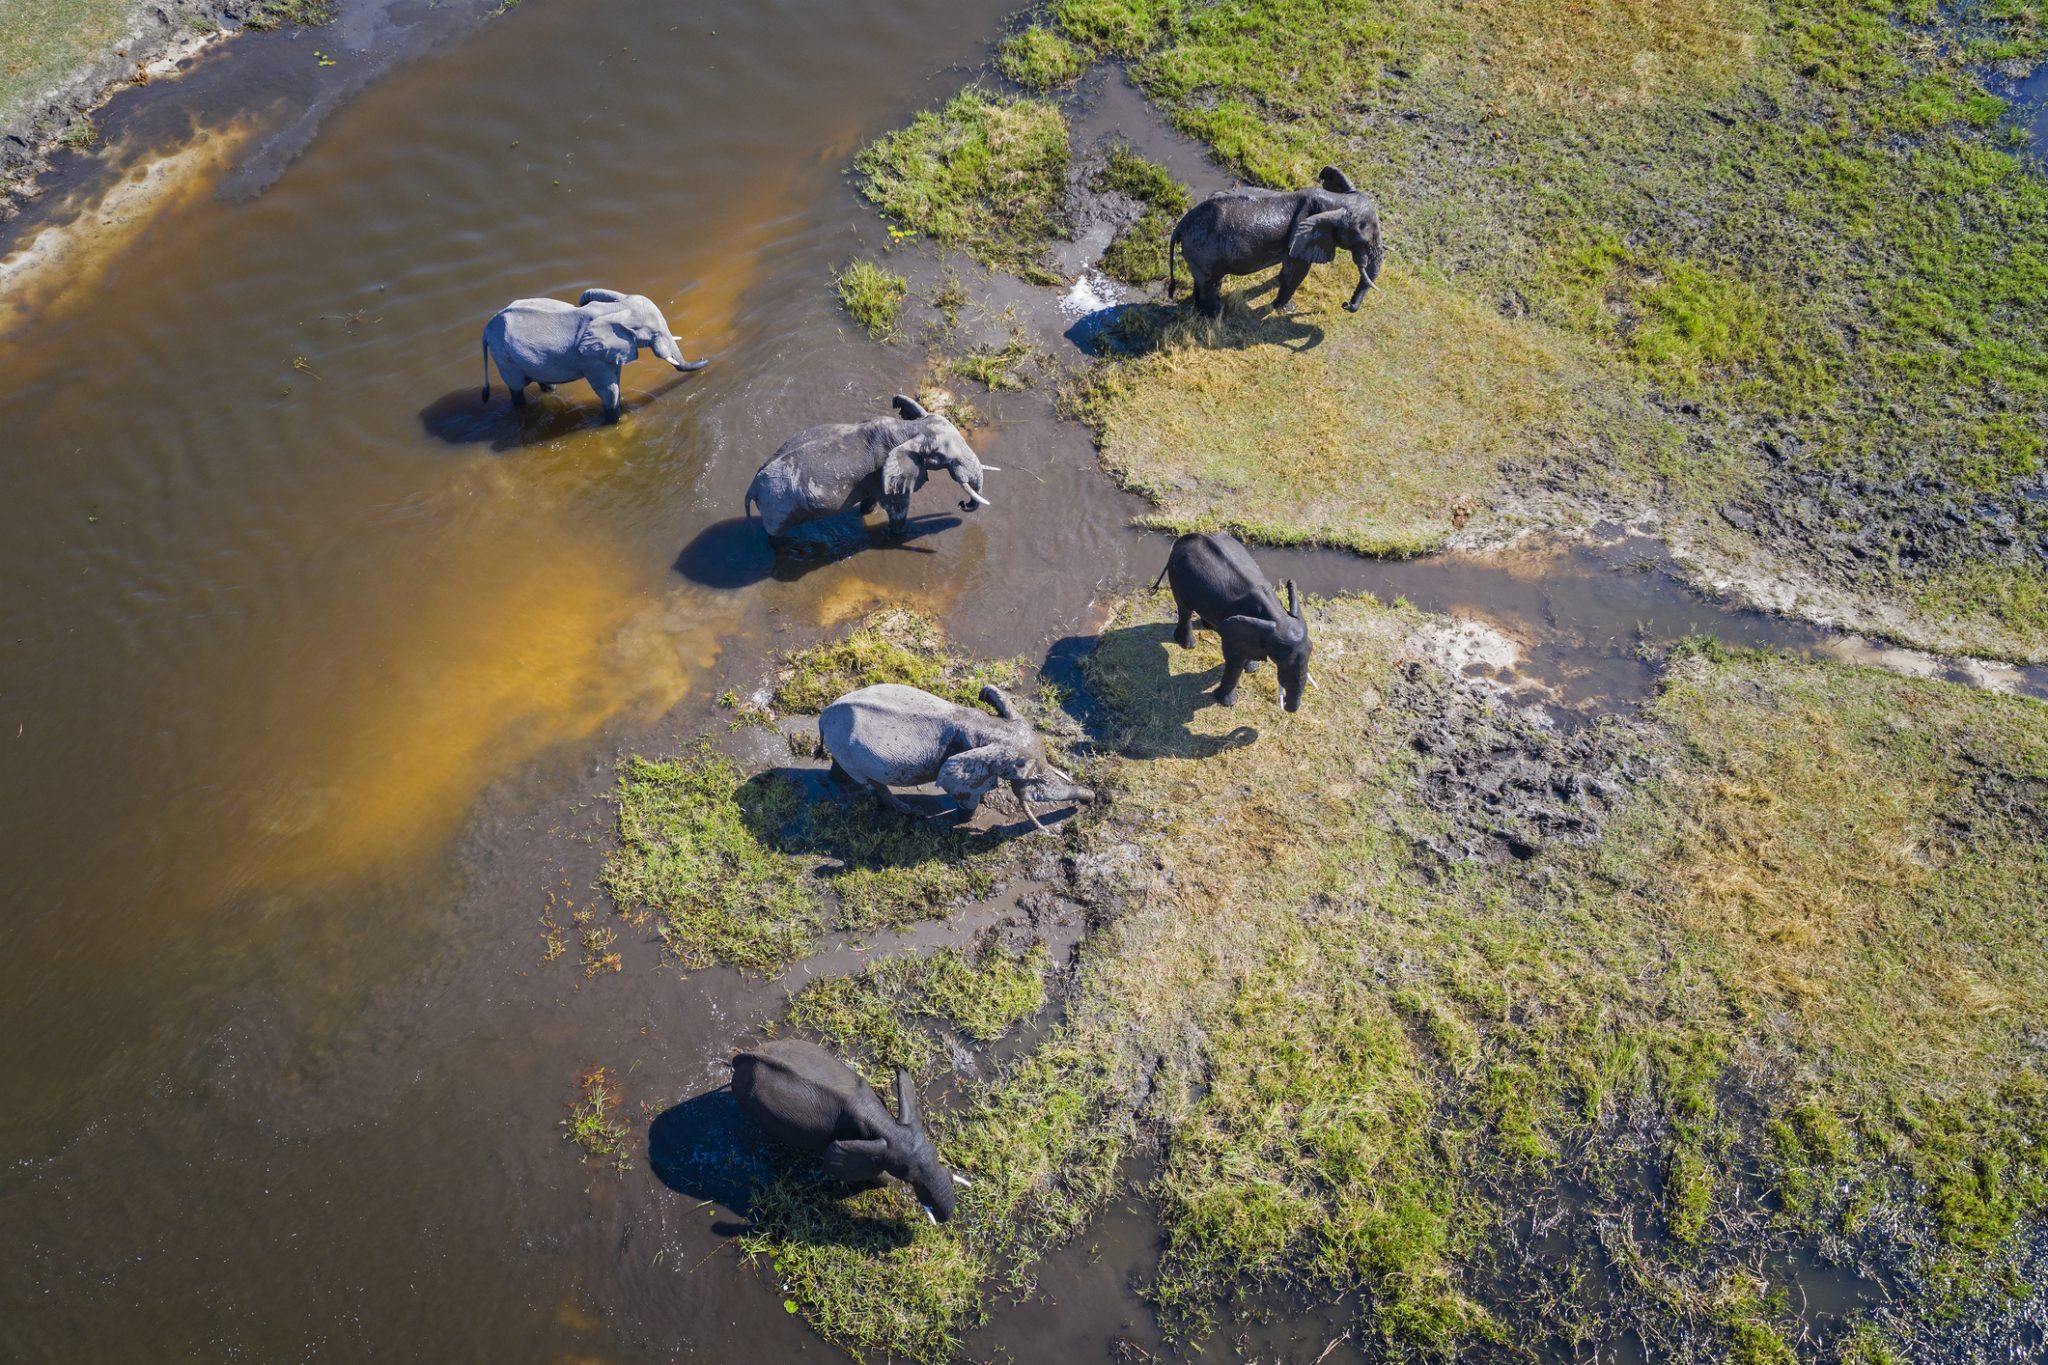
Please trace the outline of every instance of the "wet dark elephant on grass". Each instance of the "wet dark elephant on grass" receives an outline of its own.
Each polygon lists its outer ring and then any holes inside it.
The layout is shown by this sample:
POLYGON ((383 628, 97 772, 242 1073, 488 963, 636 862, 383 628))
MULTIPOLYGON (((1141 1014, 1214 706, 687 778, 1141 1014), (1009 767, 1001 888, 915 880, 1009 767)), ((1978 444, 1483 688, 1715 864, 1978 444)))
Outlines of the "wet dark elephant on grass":
POLYGON ((1339 248, 1350 252, 1359 271, 1358 282, 1345 308, 1356 312, 1366 292, 1376 285, 1383 258, 1378 211, 1371 196, 1356 189, 1341 169, 1325 166, 1317 188, 1294 191, 1242 188, 1219 192, 1191 208, 1175 228, 1169 243, 1168 298, 1175 296, 1173 253, 1176 247, 1188 263, 1197 308, 1212 318, 1222 313, 1222 279, 1228 275, 1247 275, 1281 265, 1274 311, 1288 311, 1293 296, 1313 264, 1330 262, 1339 248))

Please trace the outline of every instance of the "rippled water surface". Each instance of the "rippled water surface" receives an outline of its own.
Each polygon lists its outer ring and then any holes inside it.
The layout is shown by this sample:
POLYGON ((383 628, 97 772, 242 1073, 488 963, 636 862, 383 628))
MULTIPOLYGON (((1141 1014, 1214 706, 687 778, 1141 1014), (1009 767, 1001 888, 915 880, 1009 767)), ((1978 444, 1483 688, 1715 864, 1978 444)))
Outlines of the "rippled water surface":
MULTIPOLYGON (((718 689, 756 682, 769 651, 884 601, 927 608, 968 648, 1031 654, 1088 628, 1097 598, 1156 573, 1166 542, 1125 529, 1133 506, 1097 473, 1087 440, 1032 395, 989 398, 990 511, 962 519, 937 485, 919 500, 930 534, 826 564, 778 568, 738 512, 751 472, 794 429, 868 414, 917 381, 921 352, 854 335, 830 298, 831 269, 877 246, 842 171, 857 144, 964 83, 1015 0, 736 1, 532 0, 379 77, 399 30, 446 38, 432 7, 354 6, 339 29, 262 36, 109 114, 126 184, 40 272, 14 264, 0 320, 0 429, 8 478, 0 519, 0 869, 0 1355, 16 1358, 774 1358, 822 1349, 712 1228, 716 1216, 638 1171, 618 1180, 572 1161, 557 1132, 578 1068, 600 1061, 620 1072, 633 1124, 708 1084, 734 1039, 778 1007, 783 986, 651 967, 585 984, 571 963, 539 963, 541 909, 589 901, 609 762, 623 744, 675 744, 698 730, 718 689), (506 300, 598 285, 651 294, 707 371, 682 380, 647 360, 628 370, 628 421, 605 429, 581 384, 520 415, 478 403, 480 323, 506 300)), ((1626 545, 1394 566, 1323 554, 1270 557, 1312 591, 1368 589, 1491 620, 1523 643, 1542 698, 1567 710, 1639 698, 1650 681, 1638 647, 1696 632, 1822 649, 1824 636, 1689 598, 1626 545)), ((1150 1222, 1122 1209, 1097 1230, 1111 1256, 1049 1265, 1072 1351, 1156 1337, 1123 1276, 1151 1254, 1150 1222)), ((1084 140, 1121 129, 1204 185, 1223 182, 1112 84, 1080 121, 1084 140)), ((1026 1359, 1033 1322, 1012 1312, 987 1340, 1026 1359)), ((1041 297, 1026 318, 1055 351, 1066 325, 1041 297)), ((107 188, 79 180, 74 210, 107 188)))

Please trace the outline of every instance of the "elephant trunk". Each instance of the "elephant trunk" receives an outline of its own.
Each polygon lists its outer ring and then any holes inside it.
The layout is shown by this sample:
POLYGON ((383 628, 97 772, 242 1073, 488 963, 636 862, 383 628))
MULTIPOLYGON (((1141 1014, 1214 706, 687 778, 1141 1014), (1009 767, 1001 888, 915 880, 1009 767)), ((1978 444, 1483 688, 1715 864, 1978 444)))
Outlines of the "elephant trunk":
POLYGON ((953 476, 967 494, 967 500, 960 503, 961 511, 969 511, 992 504, 981 494, 982 470, 978 467, 971 470, 956 465, 952 471, 953 476))
POLYGON ((1359 271, 1358 282, 1348 302, 1344 305, 1347 311, 1356 311, 1369 290, 1375 289, 1383 258, 1381 244, 1376 236, 1361 252, 1355 255, 1359 271))

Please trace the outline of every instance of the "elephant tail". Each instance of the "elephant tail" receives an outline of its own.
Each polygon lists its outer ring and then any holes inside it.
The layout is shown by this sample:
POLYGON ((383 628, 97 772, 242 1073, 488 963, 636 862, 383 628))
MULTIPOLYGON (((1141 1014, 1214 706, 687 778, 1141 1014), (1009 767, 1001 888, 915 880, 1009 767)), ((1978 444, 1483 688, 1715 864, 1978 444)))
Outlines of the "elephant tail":
POLYGON ((1168 564, 1164 567, 1152 586, 1151 591, 1157 591, 1166 578, 1172 562, 1171 558, 1169 558, 1168 564))
POLYGON ((1175 250, 1180 246, 1181 236, 1178 224, 1169 238, 1168 267, 1166 285, 1166 295, 1169 300, 1174 300, 1176 293, 1175 264, 1175 250))
POLYGON ((488 404, 490 397, 490 356, 487 339, 481 339, 480 344, 482 350, 483 372, 483 386, 480 401, 488 404))

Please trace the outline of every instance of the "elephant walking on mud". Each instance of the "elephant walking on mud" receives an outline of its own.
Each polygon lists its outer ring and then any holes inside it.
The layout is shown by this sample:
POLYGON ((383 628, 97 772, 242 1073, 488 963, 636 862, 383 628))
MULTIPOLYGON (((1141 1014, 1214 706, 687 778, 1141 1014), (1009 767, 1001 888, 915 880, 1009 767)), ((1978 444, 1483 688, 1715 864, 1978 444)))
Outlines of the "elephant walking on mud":
POLYGON ((946 471, 966 492, 962 512, 990 505, 982 493, 983 475, 996 469, 983 464, 954 424, 943 415, 930 413, 910 397, 898 394, 891 400, 899 416, 851 424, 826 424, 806 429, 784 443, 756 474, 747 491, 744 506, 757 512, 772 541, 797 525, 857 509, 863 515, 879 505, 888 513, 890 531, 901 534, 908 516, 910 497, 934 471, 946 471))
POLYGON ((867 1183, 886 1173, 910 1185, 934 1223, 950 1220, 955 1204, 955 1186, 970 1183, 943 1165, 922 1123, 920 1107, 910 1074, 899 1067, 896 1077, 897 1115, 891 1116, 881 1098, 852 1069, 818 1045, 796 1039, 764 1042, 734 1058, 732 1089, 740 1108, 757 1122, 772 1139, 794 1150, 818 1155, 824 1175, 851 1183, 867 1183))
POLYGON ((525 406, 525 385, 537 382, 545 393, 561 383, 585 379, 601 398, 606 422, 617 422, 621 409, 619 379, 622 368, 646 348, 681 372, 700 370, 709 359, 687 362, 660 309, 648 297, 595 288, 586 290, 575 307, 551 298, 518 299, 488 320, 483 330, 484 378, 481 402, 490 399, 490 366, 494 360, 510 391, 513 407, 525 406))
POLYGON ((899 684, 877 684, 846 694, 826 708, 819 720, 820 735, 837 771, 866 788, 893 809, 910 809, 890 788, 935 782, 954 799, 959 817, 971 817, 984 795, 1006 780, 1035 828, 1044 828, 1030 804, 1094 800, 1093 794, 1046 761, 1040 737, 999 688, 985 685, 980 694, 994 715, 899 684))
POLYGON ((1173 254, 1176 247, 1188 263, 1197 307, 1211 318, 1221 314, 1223 277, 1251 274, 1281 265, 1274 311, 1286 311, 1312 264, 1330 262, 1339 247, 1350 252, 1360 276, 1345 309, 1356 312, 1366 292, 1375 287, 1383 259, 1378 212, 1372 197, 1356 189, 1342 170, 1326 165, 1317 188, 1289 192, 1247 187, 1219 192, 1191 208, 1175 228, 1169 241, 1168 298, 1175 297, 1173 254))

